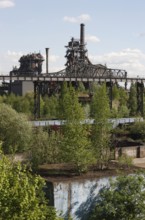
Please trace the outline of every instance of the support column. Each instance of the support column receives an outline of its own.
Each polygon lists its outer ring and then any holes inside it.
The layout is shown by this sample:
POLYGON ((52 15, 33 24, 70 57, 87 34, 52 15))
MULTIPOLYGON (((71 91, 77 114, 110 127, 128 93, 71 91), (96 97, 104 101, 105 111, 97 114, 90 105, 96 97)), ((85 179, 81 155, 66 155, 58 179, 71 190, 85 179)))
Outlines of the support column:
POLYGON ((127 81, 125 81, 125 90, 127 90, 127 81))
POLYGON ((49 72, 49 68, 48 70, 49 66, 48 68, 49 63, 47 62, 49 62, 48 59, 49 54, 48 56, 49 48, 46 48, 46 74, 50 73, 49 72))
POLYGON ((34 84, 34 118, 36 119, 40 118, 40 102, 41 88, 41 83, 37 81, 35 81, 34 84))
POLYGON ((109 97, 109 101, 110 109, 112 109, 112 104, 113 98, 112 93, 113 83, 111 80, 110 82, 106 82, 106 86, 108 89, 109 97))
POLYGON ((8 93, 11 94, 12 92, 12 71, 10 71, 10 77, 9 88, 8 93))
POLYGON ((143 105, 144 91, 144 85, 142 81, 141 83, 139 82, 136 83, 137 87, 137 112, 140 113, 140 114, 142 117, 144 112, 143 105))

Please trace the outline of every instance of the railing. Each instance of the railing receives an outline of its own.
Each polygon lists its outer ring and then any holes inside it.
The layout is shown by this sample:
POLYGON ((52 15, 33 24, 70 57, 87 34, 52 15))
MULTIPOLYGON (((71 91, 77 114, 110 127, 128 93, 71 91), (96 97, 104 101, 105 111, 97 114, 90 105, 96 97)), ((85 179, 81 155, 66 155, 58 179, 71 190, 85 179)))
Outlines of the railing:
MULTIPOLYGON (((44 120, 42 121, 31 121, 31 124, 35 127, 40 127, 55 126, 63 126, 61 125, 65 124, 66 121, 64 120, 44 120)), ((107 120, 113 125, 113 128, 117 127, 120 124, 125 124, 137 122, 143 121, 143 118, 141 117, 139 118, 116 118, 107 120)), ((92 124, 94 123, 94 119, 87 119, 81 122, 83 124, 92 124)))

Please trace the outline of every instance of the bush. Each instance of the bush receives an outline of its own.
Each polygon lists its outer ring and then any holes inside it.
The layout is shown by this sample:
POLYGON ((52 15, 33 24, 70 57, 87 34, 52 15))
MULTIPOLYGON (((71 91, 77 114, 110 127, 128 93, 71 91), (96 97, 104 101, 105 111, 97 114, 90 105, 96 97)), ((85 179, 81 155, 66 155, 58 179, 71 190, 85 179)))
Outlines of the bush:
POLYGON ((133 163, 133 158, 127 155, 123 155, 119 157, 118 162, 121 166, 125 166, 130 167, 133 163))

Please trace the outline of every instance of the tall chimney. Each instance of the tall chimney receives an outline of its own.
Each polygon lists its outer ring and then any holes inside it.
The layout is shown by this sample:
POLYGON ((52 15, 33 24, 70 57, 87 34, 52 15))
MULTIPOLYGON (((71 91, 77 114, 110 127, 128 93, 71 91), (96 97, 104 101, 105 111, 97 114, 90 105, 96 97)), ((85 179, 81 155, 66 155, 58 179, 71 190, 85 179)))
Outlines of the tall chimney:
POLYGON ((84 34, 85 36, 84 30, 84 26, 86 25, 82 24, 80 26, 80 43, 82 47, 82 49, 83 49, 85 41, 84 36, 85 38, 84 34))
POLYGON ((46 48, 46 74, 48 74, 49 73, 48 68, 48 56, 49 48, 46 48))
POLYGON ((84 26, 86 25, 82 24, 80 26, 80 59, 83 60, 84 60, 85 54, 84 48, 85 44, 84 35, 84 26))

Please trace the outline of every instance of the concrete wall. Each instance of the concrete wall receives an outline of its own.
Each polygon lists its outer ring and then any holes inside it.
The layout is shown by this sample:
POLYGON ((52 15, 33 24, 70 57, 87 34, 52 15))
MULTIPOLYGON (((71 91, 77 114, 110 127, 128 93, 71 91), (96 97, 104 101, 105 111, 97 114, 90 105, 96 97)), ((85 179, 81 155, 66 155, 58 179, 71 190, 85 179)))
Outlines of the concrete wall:
POLYGON ((34 86, 33 82, 29 82, 25 81, 22 83, 22 95, 24 95, 29 92, 34 92, 34 86))
POLYGON ((145 146, 130 146, 128 147, 120 147, 115 149, 115 159, 118 159, 119 156, 124 155, 131 156, 129 157, 136 158, 141 158, 145 157, 145 146))
POLYGON ((11 88, 12 93, 16 94, 14 95, 18 95, 22 96, 29 92, 33 92, 34 91, 34 87, 33 82, 26 81, 20 82, 22 81, 16 81, 12 83, 11 88))
POLYGON ((74 219, 72 220, 86 220, 88 219, 88 215, 94 204, 97 198, 98 193, 101 188, 106 185, 109 184, 109 177, 105 177, 107 178, 94 179, 90 180, 84 179, 81 182, 80 180, 76 181, 67 181, 53 182, 53 188, 52 186, 52 182, 48 182, 48 189, 50 185, 50 188, 54 191, 49 191, 50 199, 51 204, 56 208, 58 214, 61 213, 63 217, 67 220, 69 215, 74 219))

